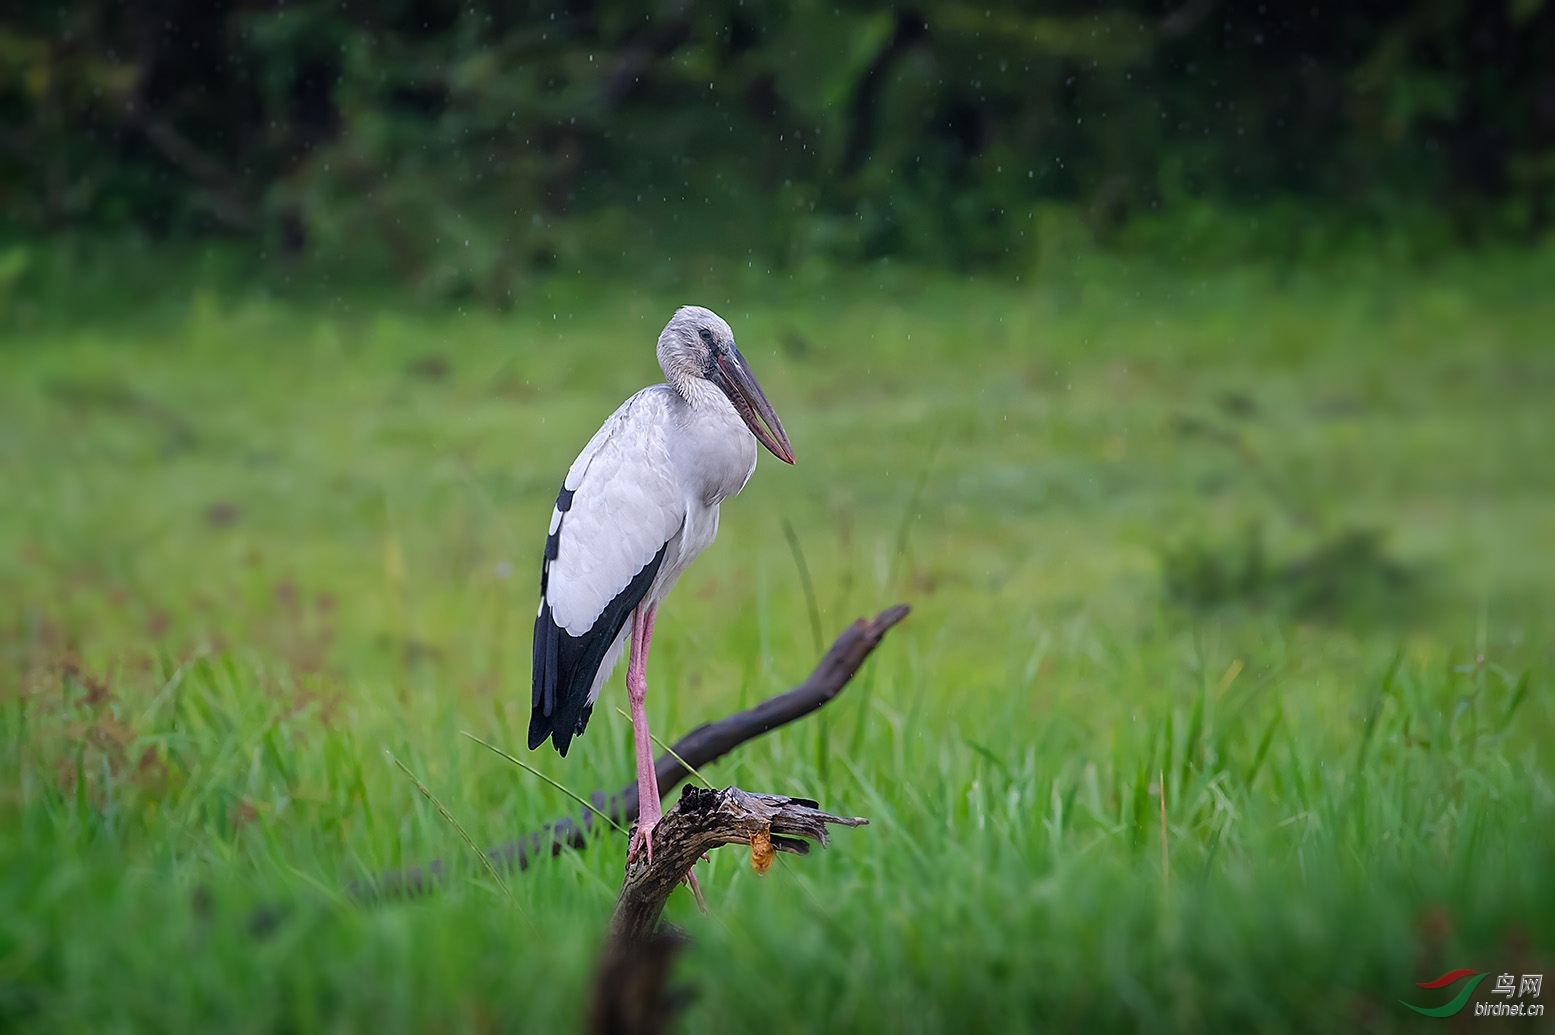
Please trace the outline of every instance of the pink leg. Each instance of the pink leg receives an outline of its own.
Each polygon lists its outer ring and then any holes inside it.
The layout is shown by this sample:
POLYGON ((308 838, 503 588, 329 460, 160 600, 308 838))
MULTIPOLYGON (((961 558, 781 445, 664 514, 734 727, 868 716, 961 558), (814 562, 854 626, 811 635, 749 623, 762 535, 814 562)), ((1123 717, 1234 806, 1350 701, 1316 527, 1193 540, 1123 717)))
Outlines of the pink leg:
MULTIPOLYGON (((645 706, 646 686, 645 667, 656 615, 656 606, 645 611, 640 608, 634 612, 627 682, 632 715, 639 795, 639 816, 628 854, 628 865, 635 859, 639 852, 645 852, 648 862, 652 860, 652 832, 662 818, 662 809, 645 706)), ((701 910, 705 913, 707 909, 694 873, 688 870, 685 879, 689 885, 701 910)))
POLYGON ((639 817, 628 855, 629 862, 636 858, 639 851, 645 851, 650 862, 652 858, 652 832, 662 816, 659 790, 654 765, 653 749, 645 708, 646 683, 645 668, 656 615, 656 607, 640 608, 634 610, 627 681, 632 716, 639 796, 639 817))

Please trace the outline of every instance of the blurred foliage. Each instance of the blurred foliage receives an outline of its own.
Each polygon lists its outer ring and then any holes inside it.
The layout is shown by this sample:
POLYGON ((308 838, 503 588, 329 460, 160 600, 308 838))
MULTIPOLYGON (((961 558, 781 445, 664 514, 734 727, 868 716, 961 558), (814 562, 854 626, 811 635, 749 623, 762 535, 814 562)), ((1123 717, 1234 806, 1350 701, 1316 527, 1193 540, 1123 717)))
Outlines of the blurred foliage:
MULTIPOLYGON (((532 270, 623 262, 638 267, 664 254, 787 264, 814 256, 845 262, 896 256, 959 268, 1039 261, 1080 232, 1107 243, 1160 243, 1151 212, 1193 213, 1197 202, 1256 208, 1312 199, 1378 220, 1419 219, 1449 238, 1538 233, 1549 221, 1555 183, 1555 6, 1536 0, 1231 5, 1195 0, 1176 6, 1120 0, 1113 6, 926 3, 890 11, 853 3, 512 3, 394 0, 380 4, 81 0, 59 4, 19 3, 0 16, 0 224, 22 233, 124 227, 161 236, 226 232, 260 239, 268 251, 333 259, 439 293, 505 300, 532 270)), ((1282 219, 1272 234, 1302 233, 1301 219, 1282 219)))
MULTIPOLYGON (((1166 426, 1182 443, 1216 451, 1229 465, 1202 486, 1264 501, 1262 515, 1245 518, 1235 531, 1200 522, 1187 534, 1156 545, 1166 599, 1199 612, 1232 607, 1277 611, 1300 619, 1356 624, 1400 624, 1423 616, 1434 600, 1426 566, 1401 562, 1388 551, 1385 529, 1332 520, 1317 508, 1292 473, 1272 468, 1250 441, 1251 424, 1261 419, 1261 407, 1251 395, 1231 390, 1216 400, 1223 421, 1174 411, 1166 426)), ((1341 412, 1355 406, 1348 403, 1333 407, 1341 412)))
POLYGON ((1299 618, 1356 622, 1405 618, 1424 608, 1420 575, 1389 555, 1381 531, 1346 527, 1324 538, 1307 551, 1277 563, 1271 558, 1265 528, 1254 524, 1246 527, 1241 536, 1221 542, 1194 537, 1159 550, 1164 589, 1169 599, 1201 610, 1236 604, 1279 609, 1299 618))

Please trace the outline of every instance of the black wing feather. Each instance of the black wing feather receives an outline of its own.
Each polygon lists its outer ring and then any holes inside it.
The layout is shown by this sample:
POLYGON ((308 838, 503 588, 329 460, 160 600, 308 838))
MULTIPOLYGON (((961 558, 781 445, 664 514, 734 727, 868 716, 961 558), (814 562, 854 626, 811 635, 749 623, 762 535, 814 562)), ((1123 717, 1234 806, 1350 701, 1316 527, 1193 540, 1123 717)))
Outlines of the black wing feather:
MULTIPOLYGON (((555 623, 546 595, 549 561, 556 559, 559 544, 560 523, 547 540, 541 574, 541 606, 534 630, 532 713, 528 734, 528 747, 535 750, 549 737, 560 754, 565 757, 572 737, 582 733, 592 712, 588 697, 604 657, 636 607, 643 600, 663 560, 668 543, 661 547, 654 557, 606 607, 588 630, 576 638, 555 623)), ((563 489, 556 506, 564 515, 571 505, 573 493, 563 489)))

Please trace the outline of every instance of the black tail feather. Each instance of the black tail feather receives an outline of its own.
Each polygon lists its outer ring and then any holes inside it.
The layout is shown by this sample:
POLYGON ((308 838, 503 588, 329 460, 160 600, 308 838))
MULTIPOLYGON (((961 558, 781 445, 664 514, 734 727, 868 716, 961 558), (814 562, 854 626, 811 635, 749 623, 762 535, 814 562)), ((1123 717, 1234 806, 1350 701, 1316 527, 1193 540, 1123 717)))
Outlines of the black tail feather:
POLYGON ((543 600, 535 625, 534 638, 532 711, 528 734, 529 749, 536 749, 549 737, 560 754, 565 757, 572 738, 583 732, 593 709, 587 698, 607 653, 637 605, 643 600, 666 555, 667 542, 655 556, 606 607, 588 630, 576 638, 556 624, 549 603, 543 600))

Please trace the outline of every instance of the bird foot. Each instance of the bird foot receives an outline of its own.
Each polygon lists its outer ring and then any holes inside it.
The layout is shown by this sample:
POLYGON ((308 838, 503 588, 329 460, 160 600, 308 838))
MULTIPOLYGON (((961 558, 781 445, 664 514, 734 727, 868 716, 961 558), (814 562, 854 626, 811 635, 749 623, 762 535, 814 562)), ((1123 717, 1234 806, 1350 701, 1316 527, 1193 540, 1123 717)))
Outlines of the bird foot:
MULTIPOLYGON (((707 915, 708 911, 706 903, 699 886, 693 870, 688 870, 685 876, 685 882, 689 887, 694 897, 700 912, 707 915)), ((708 858, 704 854, 703 859, 708 858)))
POLYGON ((640 819, 634 827, 626 861, 629 868, 641 856, 645 856, 647 863, 652 864, 652 833, 658 822, 658 816, 651 819, 640 819))
MULTIPOLYGON (((646 822, 640 819, 633 829, 626 862, 628 869, 642 856, 650 866, 652 862, 652 833, 658 824, 658 819, 651 819, 646 822)), ((682 880, 690 889, 701 912, 706 914, 708 909, 694 872, 689 868, 682 880)), ((708 862, 709 856, 704 852, 700 860, 708 862)))

